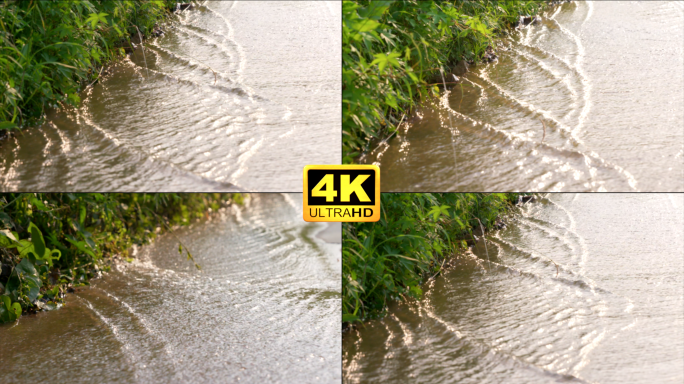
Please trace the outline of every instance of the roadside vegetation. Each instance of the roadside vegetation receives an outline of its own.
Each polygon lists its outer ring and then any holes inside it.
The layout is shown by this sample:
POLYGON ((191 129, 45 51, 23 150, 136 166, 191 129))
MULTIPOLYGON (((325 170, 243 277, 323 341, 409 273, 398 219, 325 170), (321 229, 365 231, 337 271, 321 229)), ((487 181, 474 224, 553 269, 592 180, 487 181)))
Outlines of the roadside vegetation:
POLYGON ((381 139, 393 134, 402 119, 420 99, 439 92, 436 83, 441 84, 440 69, 447 71, 459 61, 477 62, 484 56, 488 48, 495 45, 494 38, 516 24, 521 16, 537 14, 546 3, 539 0, 517 0, 387 1, 345 0, 343 6, 343 162, 350 163, 363 152, 367 150, 371 139, 381 139))
POLYGON ((3 130, 12 131, 38 122, 43 118, 46 107, 57 107, 61 104, 77 105, 80 101, 79 92, 85 86, 96 79, 102 66, 125 55, 124 47, 130 47, 131 36, 149 36, 159 21, 171 13, 177 2, 185 2, 189 0, 72 0, 68 1, 18 0, 8 0, 0 3, 0 134, 3 130))
MULTIPOLYGON (((118 256, 131 262, 129 251, 132 246, 145 244, 160 234, 176 226, 187 225, 228 204, 242 204, 244 196, 240 194, 202 194, 156 193, 152 194, 96 193, 73 194, 69 193, 0 193, 0 323, 14 321, 23 313, 30 313, 42 309, 55 309, 61 302, 65 293, 71 288, 88 284, 89 279, 99 275, 100 271, 108 270, 112 256, 118 256)), ((194 258, 187 248, 179 243, 179 252, 194 263, 194 258)))
POLYGON ((499 216, 510 208, 518 198, 518 193, 495 194, 473 193, 383 193, 381 200, 381 221, 370 223, 343 223, 342 269, 343 323, 353 323, 380 316, 385 313, 388 301, 406 298, 420 298, 422 294, 420 286, 425 280, 439 272, 444 260, 467 247, 466 240, 474 229, 482 226, 485 230, 494 227, 499 216))

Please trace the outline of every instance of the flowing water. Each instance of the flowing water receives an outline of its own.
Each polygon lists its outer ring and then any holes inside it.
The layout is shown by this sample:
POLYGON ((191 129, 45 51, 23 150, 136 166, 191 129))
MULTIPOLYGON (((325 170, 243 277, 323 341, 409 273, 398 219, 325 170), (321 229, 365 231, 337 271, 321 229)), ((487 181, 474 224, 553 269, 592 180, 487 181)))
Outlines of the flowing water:
MULTIPOLYGON (((636 191, 684 191, 684 4, 680 1, 602 1, 588 2, 579 1, 558 6, 544 16, 540 23, 513 32, 498 48, 498 61, 473 68, 437 100, 426 102, 392 139, 379 145, 364 161, 381 165, 383 191, 636 191)), ((447 74, 446 82, 456 82, 452 74, 447 74)))
POLYGON ((341 8, 337 2, 260 2, 206 1, 189 11, 184 11, 167 27, 164 35, 144 42, 144 51, 139 45, 128 59, 108 69, 104 79, 81 93, 81 107, 49 112, 44 125, 26 130, 0 144, 0 189, 7 191, 208 191, 213 190, 300 191, 303 166, 310 164, 338 164, 341 159, 341 88, 339 78, 341 67, 341 8))
POLYGON ((326 228, 326 224, 302 222, 301 195, 254 194, 244 207, 231 206, 209 221, 163 235, 152 245, 139 247, 134 263, 121 262, 102 277, 92 281, 92 286, 67 295, 66 303, 61 309, 22 317, 18 323, 0 325, 0 362, 2 383, 27 382, 138 382, 142 383, 197 382, 308 382, 339 383, 341 368, 341 306, 340 227, 326 228), (191 250, 203 270, 199 273, 192 263, 178 254, 178 239, 191 250))
POLYGON ((344 382, 381 382, 538 383, 561 382, 622 383, 682 383, 684 375, 684 195, 650 194, 553 194, 536 203, 527 204, 513 216, 506 228, 486 236, 486 243, 480 242, 434 280, 424 285, 424 299, 391 306, 387 317, 371 322, 342 336, 344 382), (491 258, 491 269, 487 262, 486 250, 491 258))

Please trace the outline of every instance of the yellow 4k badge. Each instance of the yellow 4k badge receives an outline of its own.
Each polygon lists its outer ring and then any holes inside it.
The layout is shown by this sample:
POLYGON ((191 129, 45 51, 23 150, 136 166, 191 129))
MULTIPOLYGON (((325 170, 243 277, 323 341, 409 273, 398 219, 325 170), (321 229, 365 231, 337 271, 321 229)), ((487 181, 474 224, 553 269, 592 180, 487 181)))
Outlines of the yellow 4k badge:
POLYGON ((304 168, 303 216, 305 221, 314 222, 373 222, 380 220, 380 169, 374 165, 309 165, 304 168))

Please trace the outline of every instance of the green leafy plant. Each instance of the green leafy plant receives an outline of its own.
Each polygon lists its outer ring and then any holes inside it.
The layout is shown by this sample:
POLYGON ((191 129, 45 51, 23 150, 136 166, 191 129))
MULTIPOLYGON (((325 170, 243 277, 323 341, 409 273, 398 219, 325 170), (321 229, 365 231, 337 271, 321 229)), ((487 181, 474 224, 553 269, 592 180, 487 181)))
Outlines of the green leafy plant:
POLYGON ((425 279, 439 271, 444 260, 466 246, 464 238, 482 223, 485 228, 491 228, 499 215, 506 211, 517 198, 517 194, 450 193, 442 194, 418 193, 386 193, 381 196, 381 221, 373 223, 344 223, 343 228, 343 290, 343 322, 355 322, 382 315, 389 300, 399 300, 410 297, 418 298, 422 295, 421 284, 425 279))
POLYGON ((19 303, 12 303, 10 297, 3 294, 0 298, 0 323, 13 321, 17 319, 22 313, 21 307, 19 303))
MULTIPOLYGON (((130 260, 129 250, 132 246, 147 243, 160 233, 171 230, 174 226, 187 225, 206 216, 209 210, 217 210, 226 204, 242 204, 244 196, 237 194, 124 194, 114 193, 60 194, 9 193, 0 195, 0 262, 3 272, 0 277, 0 323, 16 320, 21 314, 38 310, 42 307, 53 307, 58 304, 68 288, 88 284, 90 279, 109 266, 108 259, 116 254, 130 260)), ((187 248, 180 243, 179 252, 185 251, 189 260, 199 269, 198 265, 187 248)))
POLYGON ((77 105, 80 101, 78 94, 85 83, 98 75, 97 69, 122 56, 123 50, 132 35, 137 36, 139 30, 145 35, 176 6, 176 0, 107 0, 103 1, 81 0, 64 1, 18 0, 8 0, 0 3, 0 130, 16 130, 41 120, 47 107, 63 104, 77 105))
POLYGON ((343 57, 342 79, 343 83, 343 163, 353 162, 356 156, 368 148, 371 140, 386 137, 394 132, 401 120, 419 100, 439 91, 437 87, 429 87, 428 80, 435 77, 440 70, 453 66, 459 60, 478 61, 496 36, 515 23, 520 15, 535 14, 545 5, 541 0, 527 0, 389 1, 345 0, 342 5, 343 15, 342 53, 343 57))

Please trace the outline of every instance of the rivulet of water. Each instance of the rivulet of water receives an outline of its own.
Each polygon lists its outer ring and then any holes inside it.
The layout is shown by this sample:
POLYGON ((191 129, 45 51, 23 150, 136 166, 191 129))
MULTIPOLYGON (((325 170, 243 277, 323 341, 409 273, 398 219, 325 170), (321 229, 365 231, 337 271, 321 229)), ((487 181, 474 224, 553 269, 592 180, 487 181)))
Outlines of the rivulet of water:
POLYGON ((243 207, 233 206, 210 220, 165 234, 151 245, 138 248, 135 262, 117 264, 102 277, 91 281, 92 285, 66 297, 66 303, 61 309, 22 317, 18 323, 0 325, 0 378, 3 383, 47 382, 208 383, 226 382, 339 383, 341 368, 341 305, 340 228, 326 229, 325 223, 305 223, 302 219, 301 195, 254 194, 243 207), (198 272, 192 263, 178 253, 179 240, 191 251, 202 269, 198 272))
POLYGON ((558 6, 544 16, 540 22, 515 31, 501 41, 497 62, 475 66, 439 100, 427 100, 390 141, 370 154, 364 161, 381 165, 384 191, 684 191, 684 26, 684 8, 679 1, 578 1, 558 6), (456 148, 457 162, 453 161, 452 137, 454 129, 457 134, 456 148))
POLYGON ((388 317, 367 323, 343 335, 343 383, 380 382, 539 383, 562 382, 613 383, 678 383, 684 380, 684 194, 552 194, 522 208, 510 218, 506 228, 488 235, 469 252, 452 261, 452 266, 424 286, 424 299, 390 306, 388 317), (491 268, 487 261, 486 248, 491 259, 491 268))
POLYGON ((213 190, 300 191, 302 168, 308 164, 335 164, 341 161, 341 91, 340 80, 341 9, 339 3, 291 1, 259 2, 202 1, 191 10, 183 12, 166 26, 164 35, 145 42, 126 60, 106 70, 102 80, 83 91, 81 107, 49 112, 44 125, 27 129, 0 145, 0 191, 209 191, 213 190))

